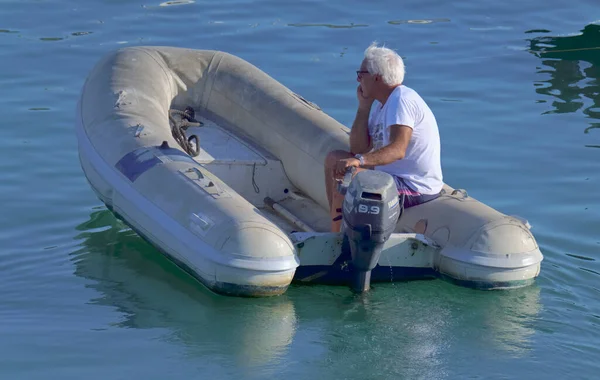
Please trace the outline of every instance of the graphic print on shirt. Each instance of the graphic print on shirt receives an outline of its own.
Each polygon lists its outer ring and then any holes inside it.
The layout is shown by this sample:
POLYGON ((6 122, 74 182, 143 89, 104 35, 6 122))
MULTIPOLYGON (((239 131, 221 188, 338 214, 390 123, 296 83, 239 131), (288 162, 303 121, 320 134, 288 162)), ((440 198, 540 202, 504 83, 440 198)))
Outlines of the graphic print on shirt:
POLYGON ((382 123, 377 123, 373 131, 372 141, 374 150, 378 150, 384 146, 384 140, 385 142, 384 134, 385 128, 384 128, 382 123))

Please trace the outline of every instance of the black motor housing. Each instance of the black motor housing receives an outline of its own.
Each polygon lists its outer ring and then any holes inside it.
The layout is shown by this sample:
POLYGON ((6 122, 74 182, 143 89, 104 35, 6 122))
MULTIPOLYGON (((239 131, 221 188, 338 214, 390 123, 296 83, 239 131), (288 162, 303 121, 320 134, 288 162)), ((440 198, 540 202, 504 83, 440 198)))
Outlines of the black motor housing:
POLYGON ((384 245, 394 230, 403 210, 401 206, 395 181, 391 175, 382 171, 366 170, 357 173, 350 183, 346 191, 342 209, 343 225, 342 230, 349 241, 353 268, 355 272, 354 282, 352 286, 354 291, 361 292, 369 290, 370 284, 371 270, 377 265, 384 245))

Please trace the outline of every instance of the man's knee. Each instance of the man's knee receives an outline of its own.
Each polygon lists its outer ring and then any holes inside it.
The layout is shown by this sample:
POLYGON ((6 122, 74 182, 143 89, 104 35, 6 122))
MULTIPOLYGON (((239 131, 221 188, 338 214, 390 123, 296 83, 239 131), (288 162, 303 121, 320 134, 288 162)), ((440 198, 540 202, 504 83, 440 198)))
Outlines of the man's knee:
POLYGON ((333 150, 335 151, 330 151, 326 157, 325 162, 325 166, 328 168, 332 168, 335 166, 336 162, 342 159, 353 157, 353 156, 350 152, 342 150, 333 150))

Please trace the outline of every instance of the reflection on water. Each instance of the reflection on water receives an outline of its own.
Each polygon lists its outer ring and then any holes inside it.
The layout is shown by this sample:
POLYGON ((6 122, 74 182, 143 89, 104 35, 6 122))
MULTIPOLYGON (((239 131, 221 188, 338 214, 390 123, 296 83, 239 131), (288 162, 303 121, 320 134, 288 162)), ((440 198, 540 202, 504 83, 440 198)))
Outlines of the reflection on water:
MULTIPOLYGON (((519 357, 531 348, 531 339, 536 331, 535 327, 535 323, 541 309, 540 298, 540 288, 535 284, 528 288, 518 289, 514 291, 502 292, 491 296, 490 303, 483 313, 484 326, 488 327, 483 330, 482 338, 486 338, 498 348, 511 353, 519 357)), ((484 293, 479 296, 485 296, 484 293)))
MULTIPOLYGON (((538 69, 538 73, 548 75, 549 79, 536 82, 536 92, 559 99, 552 103, 554 110, 547 113, 568 113, 580 110, 590 118, 596 120, 600 119, 600 24, 589 24, 579 34, 567 36, 540 36, 528 40, 530 44, 530 51, 540 58, 545 67, 538 69)), ((600 128, 600 122, 594 121, 583 131, 588 134, 591 130, 600 128)), ((545 30, 532 30, 527 33, 549 33, 545 30)))
POLYGON ((374 287, 373 292, 365 296, 355 296, 337 287, 302 288, 295 286, 290 289, 298 318, 302 323, 298 330, 300 337, 308 326, 319 325, 321 359, 318 363, 320 372, 329 373, 353 373, 359 378, 429 378, 433 379, 452 378, 452 374, 471 367, 472 352, 484 352, 493 356, 521 358, 529 355, 534 346, 533 342, 540 310, 540 288, 536 285, 511 291, 480 291, 458 287, 439 281, 387 284, 374 287))
POLYGON ((123 316, 114 326, 141 329, 166 329, 167 340, 184 345, 192 357, 213 360, 233 361, 242 366, 286 366, 292 356, 294 362, 315 362, 330 374, 353 372, 385 376, 391 373, 439 378, 447 377, 449 351, 472 352, 472 346, 498 350, 518 357, 529 350, 536 320, 540 308, 539 289, 536 285, 508 292, 483 292, 454 286, 441 281, 380 285, 366 296, 355 296, 345 287, 305 286, 294 285, 284 296, 262 299, 247 299, 226 297, 213 294, 174 265, 132 231, 114 218, 110 212, 103 209, 92 213, 89 221, 78 226, 81 249, 71 254, 76 268, 75 274, 93 281, 91 286, 102 295, 90 302, 114 308, 123 316), (310 340, 301 339, 296 352, 289 353, 297 333, 310 340))
POLYGON ((241 366, 272 364, 285 354, 297 328, 294 306, 287 297, 260 299, 245 299, 218 296, 209 291, 174 265, 127 227, 113 217, 111 213, 104 209, 92 213, 89 220, 76 228, 81 231, 77 238, 82 240, 82 248, 72 254, 76 269, 75 274, 94 281, 92 287, 100 293, 101 297, 94 299, 92 303, 116 308, 124 316, 114 325, 125 328, 149 329, 153 328, 168 329, 168 340, 183 343, 191 356, 218 360, 225 357, 241 366))

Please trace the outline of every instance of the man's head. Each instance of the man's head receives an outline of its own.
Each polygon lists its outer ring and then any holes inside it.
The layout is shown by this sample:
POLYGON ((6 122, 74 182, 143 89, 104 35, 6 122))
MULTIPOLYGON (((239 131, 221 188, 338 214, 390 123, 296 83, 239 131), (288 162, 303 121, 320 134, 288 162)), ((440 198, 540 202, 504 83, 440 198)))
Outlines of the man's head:
POLYGON ((382 92, 386 92, 402 83, 404 79, 405 71, 404 63, 402 59, 397 53, 390 49, 385 47, 378 47, 374 42, 365 50, 364 57, 359 70, 357 72, 357 80, 361 85, 363 91, 363 95, 367 97, 375 97, 382 92))

